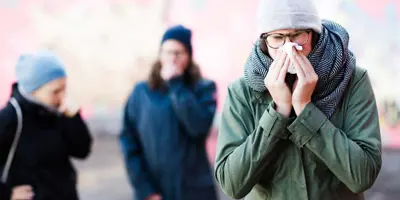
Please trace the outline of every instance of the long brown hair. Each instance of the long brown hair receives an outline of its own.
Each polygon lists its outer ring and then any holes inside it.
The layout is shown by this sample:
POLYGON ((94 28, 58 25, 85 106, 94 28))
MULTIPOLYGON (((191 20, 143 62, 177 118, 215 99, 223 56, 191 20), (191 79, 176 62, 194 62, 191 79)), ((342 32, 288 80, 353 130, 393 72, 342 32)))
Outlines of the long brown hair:
MULTIPOLYGON (((153 65, 150 72, 148 79, 148 82, 151 89, 161 89, 165 87, 165 83, 160 74, 161 72, 162 65, 159 59, 153 65)), ((183 77, 185 84, 189 85, 193 85, 194 84, 202 78, 199 66, 196 64, 190 56, 189 60, 190 60, 188 65, 184 72, 183 77)))

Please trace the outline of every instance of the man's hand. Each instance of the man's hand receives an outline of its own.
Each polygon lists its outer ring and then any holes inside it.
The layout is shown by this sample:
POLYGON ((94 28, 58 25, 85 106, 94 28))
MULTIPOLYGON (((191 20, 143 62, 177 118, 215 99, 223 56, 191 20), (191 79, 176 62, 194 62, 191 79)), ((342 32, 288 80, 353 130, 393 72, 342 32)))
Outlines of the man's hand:
POLYGON ((178 67, 172 63, 171 64, 167 64, 162 66, 160 74, 163 80, 166 81, 167 81, 175 77, 183 74, 183 71, 178 67))
POLYGON ((71 105, 71 104, 66 102, 65 100, 60 107, 59 107, 58 111, 68 117, 72 118, 72 117, 76 116, 77 112, 78 114, 79 108, 80 107, 72 106, 71 105))
POLYGON ((288 86, 285 81, 286 75, 291 62, 288 56, 285 52, 279 51, 275 60, 271 65, 268 73, 264 81, 265 85, 272 97, 276 105, 276 111, 285 116, 289 118, 292 107, 292 95, 290 90, 288 86))
POLYGON ((291 60, 296 68, 297 75, 297 79, 294 84, 293 89, 293 94, 292 99, 294 111, 298 116, 303 111, 307 104, 311 102, 311 98, 318 80, 318 76, 315 72, 313 67, 309 61, 304 55, 300 54, 295 50, 295 52, 291 60))
POLYGON ((12 189, 12 191, 11 200, 33 200, 34 194, 32 187, 28 185, 20 185, 22 186, 17 186, 12 189))
POLYGON ((161 195, 157 194, 153 194, 149 196, 145 199, 148 200, 162 200, 162 199, 161 195))

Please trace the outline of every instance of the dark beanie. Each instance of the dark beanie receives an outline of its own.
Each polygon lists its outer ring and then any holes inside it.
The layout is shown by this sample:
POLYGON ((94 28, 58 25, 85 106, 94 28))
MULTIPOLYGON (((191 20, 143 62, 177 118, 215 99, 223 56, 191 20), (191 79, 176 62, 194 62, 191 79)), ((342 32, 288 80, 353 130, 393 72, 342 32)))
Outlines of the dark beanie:
POLYGON ((166 40, 170 40, 170 39, 179 41, 180 42, 185 46, 190 55, 192 55, 192 50, 191 37, 192 35, 191 30, 181 25, 177 25, 177 26, 170 27, 164 34, 162 38, 161 44, 165 42, 166 40))

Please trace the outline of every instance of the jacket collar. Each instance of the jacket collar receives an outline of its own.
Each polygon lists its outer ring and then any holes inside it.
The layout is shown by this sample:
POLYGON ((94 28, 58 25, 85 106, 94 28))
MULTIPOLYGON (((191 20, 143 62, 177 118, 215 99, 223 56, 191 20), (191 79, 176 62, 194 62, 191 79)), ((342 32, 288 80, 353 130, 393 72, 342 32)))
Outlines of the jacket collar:
POLYGON ((12 86, 12 90, 11 97, 14 97, 18 102, 23 110, 30 112, 36 113, 42 116, 58 116, 60 115, 56 108, 53 108, 44 104, 33 97, 27 93, 16 83, 15 82, 12 86))

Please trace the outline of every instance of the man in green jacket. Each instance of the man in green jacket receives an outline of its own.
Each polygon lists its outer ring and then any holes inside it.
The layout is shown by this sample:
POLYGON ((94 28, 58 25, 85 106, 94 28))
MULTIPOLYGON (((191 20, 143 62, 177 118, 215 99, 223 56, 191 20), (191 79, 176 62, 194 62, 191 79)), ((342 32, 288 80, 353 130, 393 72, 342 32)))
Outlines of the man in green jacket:
POLYGON ((363 192, 373 185, 381 168, 381 142, 375 98, 366 70, 356 67, 356 60, 352 52, 348 49, 349 35, 343 27, 331 21, 320 20, 312 0, 287 0, 283 1, 269 0, 262 0, 259 6, 258 17, 260 38, 256 43, 245 65, 244 77, 240 78, 229 86, 228 95, 222 115, 218 142, 215 169, 215 176, 225 193, 236 199, 243 198, 255 200, 364 200, 363 192))

